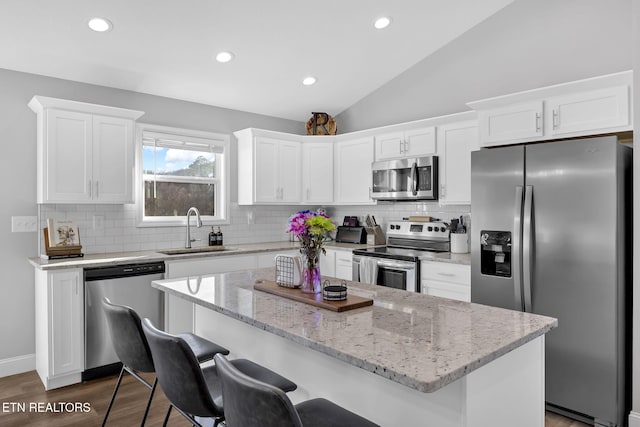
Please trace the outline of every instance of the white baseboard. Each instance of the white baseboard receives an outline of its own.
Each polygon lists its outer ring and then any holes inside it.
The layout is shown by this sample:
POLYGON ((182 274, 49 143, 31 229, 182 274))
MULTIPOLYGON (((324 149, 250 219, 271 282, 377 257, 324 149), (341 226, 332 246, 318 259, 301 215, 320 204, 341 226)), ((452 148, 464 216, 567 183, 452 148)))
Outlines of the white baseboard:
POLYGON ((30 371, 35 370, 36 365, 35 360, 35 353, 26 355, 10 358, 0 360, 0 378, 30 371))
POLYGON ((628 427, 640 427, 640 413, 631 411, 629 415, 628 420, 628 427))

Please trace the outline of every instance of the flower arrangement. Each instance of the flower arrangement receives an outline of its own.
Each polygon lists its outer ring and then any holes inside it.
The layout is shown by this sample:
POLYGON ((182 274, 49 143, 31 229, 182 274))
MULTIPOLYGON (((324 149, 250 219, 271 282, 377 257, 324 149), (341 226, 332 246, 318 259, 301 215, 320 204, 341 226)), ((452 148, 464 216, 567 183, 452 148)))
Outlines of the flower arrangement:
POLYGON ((302 291, 309 293, 317 293, 321 291, 321 279, 319 267, 319 256, 326 253, 323 244, 330 232, 336 229, 335 225, 325 213, 321 212, 314 212, 307 210, 297 212, 297 213, 290 217, 286 232, 292 233, 300 241, 301 245, 300 251, 303 256, 303 280, 302 291))

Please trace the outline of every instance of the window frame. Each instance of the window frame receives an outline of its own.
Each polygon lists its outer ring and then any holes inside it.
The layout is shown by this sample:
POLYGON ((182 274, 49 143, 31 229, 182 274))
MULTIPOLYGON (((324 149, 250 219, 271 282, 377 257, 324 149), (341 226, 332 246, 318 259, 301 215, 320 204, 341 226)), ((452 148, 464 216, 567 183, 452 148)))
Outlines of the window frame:
MULTIPOLYGON (((216 191, 214 209, 219 214, 215 216, 207 215, 200 215, 204 225, 210 226, 221 225, 227 225, 231 222, 229 217, 230 207, 230 135, 226 134, 141 123, 136 123, 135 157, 135 198, 137 227, 171 227, 186 226, 186 213, 181 216, 172 216, 152 217, 144 215, 143 137, 145 133, 154 133, 170 135, 179 141, 181 137, 187 140, 191 138, 208 140, 214 146, 222 149, 222 153, 216 153, 216 168, 218 183, 215 187, 216 191)), ((178 179, 169 179, 165 176, 156 176, 157 181, 176 182, 198 182, 198 177, 174 177, 178 179)))

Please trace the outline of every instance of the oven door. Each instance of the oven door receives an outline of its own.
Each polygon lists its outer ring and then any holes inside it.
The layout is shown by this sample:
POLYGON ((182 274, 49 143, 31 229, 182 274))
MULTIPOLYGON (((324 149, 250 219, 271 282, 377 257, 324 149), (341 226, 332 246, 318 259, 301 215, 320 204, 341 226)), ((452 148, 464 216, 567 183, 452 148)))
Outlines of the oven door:
MULTIPOLYGON (((365 257, 375 259, 377 264, 377 274, 374 282, 379 286, 389 287, 414 292, 420 292, 419 285, 419 262, 388 259, 373 257, 365 257)), ((359 282, 361 277, 361 259, 365 256, 353 256, 353 275, 352 279, 359 282)))

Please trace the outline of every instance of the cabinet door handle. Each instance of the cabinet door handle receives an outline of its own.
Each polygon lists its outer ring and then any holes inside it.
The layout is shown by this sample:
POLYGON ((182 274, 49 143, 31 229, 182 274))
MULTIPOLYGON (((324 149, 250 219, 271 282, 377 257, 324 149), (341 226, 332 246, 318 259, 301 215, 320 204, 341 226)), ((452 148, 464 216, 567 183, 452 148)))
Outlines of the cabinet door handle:
POLYGON ((536 113, 536 132, 540 132, 541 130, 541 117, 540 113, 536 113))
POLYGON ((92 180, 88 180, 88 186, 89 194, 89 198, 92 198, 92 180))
POLYGON ((440 196, 443 196, 444 198, 445 194, 445 185, 442 185, 440 191, 440 196))
POLYGON ((310 190, 308 187, 306 191, 306 197, 308 201, 310 198, 310 190))
POLYGON ((402 152, 407 153, 408 151, 408 144, 409 144, 407 140, 404 140, 403 143, 403 149, 404 151, 402 152))
POLYGON ((99 198, 99 182, 97 179, 95 184, 96 186, 96 198, 99 198))
POLYGON ((79 281, 77 277, 75 279, 75 294, 78 295, 79 293, 79 281))
POLYGON ((559 113, 557 109, 554 109, 552 110, 553 118, 552 122, 553 126, 553 130, 557 130, 559 126, 559 113))
POLYGON ((403 141, 401 141, 403 140, 399 141, 399 153, 402 154, 403 152, 403 141))

